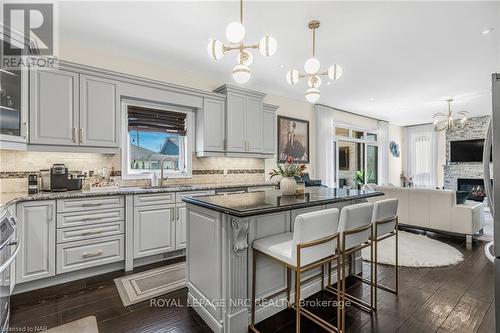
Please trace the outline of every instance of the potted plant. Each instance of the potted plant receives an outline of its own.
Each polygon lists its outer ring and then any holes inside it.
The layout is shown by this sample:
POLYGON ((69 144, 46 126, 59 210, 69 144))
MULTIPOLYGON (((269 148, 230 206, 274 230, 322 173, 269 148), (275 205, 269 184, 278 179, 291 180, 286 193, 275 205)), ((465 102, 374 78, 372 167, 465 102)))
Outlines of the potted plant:
POLYGON ((277 164, 277 169, 273 169, 269 174, 271 179, 275 176, 282 176, 282 179, 280 181, 280 188, 284 196, 285 195, 296 195, 297 184, 294 177, 299 176, 303 176, 306 166, 303 164, 295 163, 290 155, 284 164, 277 164))

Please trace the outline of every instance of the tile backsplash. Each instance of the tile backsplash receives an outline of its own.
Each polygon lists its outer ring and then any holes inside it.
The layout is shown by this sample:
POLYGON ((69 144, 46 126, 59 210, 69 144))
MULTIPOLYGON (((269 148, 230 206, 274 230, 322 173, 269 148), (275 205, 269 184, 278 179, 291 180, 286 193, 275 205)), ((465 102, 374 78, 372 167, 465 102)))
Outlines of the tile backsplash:
MULTIPOLYGON (((64 163, 70 171, 83 171, 106 168, 119 175, 121 170, 121 155, 79 153, 31 152, 0 150, 0 192, 7 192, 26 191, 27 174, 49 168, 55 163, 64 163)), ((193 176, 189 179, 168 179, 168 183, 178 184, 189 183, 224 183, 260 182, 265 180, 265 163, 263 159, 243 158, 209 157, 199 158, 193 155, 193 176), (223 174, 226 169, 228 174, 223 174)), ((149 185, 149 179, 134 181, 121 181, 126 185, 149 185)))

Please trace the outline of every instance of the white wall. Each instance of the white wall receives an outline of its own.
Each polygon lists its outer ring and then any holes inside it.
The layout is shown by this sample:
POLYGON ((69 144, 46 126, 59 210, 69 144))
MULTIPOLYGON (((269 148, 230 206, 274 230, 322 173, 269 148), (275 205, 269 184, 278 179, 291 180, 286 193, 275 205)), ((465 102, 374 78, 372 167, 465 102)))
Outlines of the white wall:
MULTIPOLYGON (((60 47, 60 58, 68 61, 102 68, 128 74, 210 91, 225 83, 231 83, 230 78, 228 73, 227 82, 215 80, 192 73, 183 71, 179 71, 173 68, 161 67, 120 54, 106 53, 100 50, 83 48, 79 45, 75 43, 63 43, 60 47)), ((310 133, 309 137, 310 143, 310 163, 307 166, 308 171, 313 179, 315 175, 315 158, 316 154, 315 137, 315 123, 314 106, 304 100, 297 100, 285 97, 270 94, 266 96, 264 102, 280 106, 277 114, 307 120, 309 121, 310 133)), ((377 128, 377 121, 373 119, 353 114, 339 110, 333 110, 335 121, 341 123, 349 124, 359 127, 376 130, 377 128)), ((276 165, 276 158, 265 160, 266 179, 268 179, 267 173, 276 165)))
POLYGON ((400 146, 400 151, 401 153, 399 158, 392 155, 389 148, 389 160, 388 164, 389 168, 388 175, 388 182, 396 186, 400 186, 401 183, 400 178, 401 173, 403 169, 403 154, 405 153, 401 147, 404 147, 403 142, 403 127, 389 124, 389 133, 388 142, 393 141, 400 146))

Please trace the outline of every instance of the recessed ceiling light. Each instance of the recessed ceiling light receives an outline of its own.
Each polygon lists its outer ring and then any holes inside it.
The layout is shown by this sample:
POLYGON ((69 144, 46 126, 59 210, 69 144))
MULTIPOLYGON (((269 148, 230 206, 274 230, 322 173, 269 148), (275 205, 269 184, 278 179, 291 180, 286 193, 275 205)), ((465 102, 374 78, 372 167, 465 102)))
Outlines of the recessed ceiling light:
POLYGON ((376 99, 372 97, 371 96, 370 101, 374 101, 376 99))
POLYGON ((494 28, 489 28, 484 30, 480 33, 484 35, 489 34, 489 33, 494 31, 496 29, 494 28))
POLYGON ((285 67, 284 64, 280 64, 279 67, 279 68, 283 69, 285 67))
POLYGON ((327 81, 327 85, 331 85, 331 82, 329 81, 327 81))

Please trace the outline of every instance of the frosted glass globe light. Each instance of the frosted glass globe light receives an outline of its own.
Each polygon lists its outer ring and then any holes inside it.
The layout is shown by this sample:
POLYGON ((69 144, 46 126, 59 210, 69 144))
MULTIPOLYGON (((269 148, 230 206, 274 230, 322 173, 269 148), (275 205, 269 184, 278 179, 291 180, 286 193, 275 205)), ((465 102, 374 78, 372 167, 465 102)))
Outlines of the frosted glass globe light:
POLYGON ((342 66, 335 64, 328 68, 328 75, 331 81, 332 80, 337 80, 342 76, 343 72, 342 66))
POLYGON ((259 45, 259 49, 260 53, 264 56, 271 56, 275 54, 277 50, 277 44, 276 40, 272 37, 268 35, 266 35, 260 40, 259 45))
POLYGON ((239 53, 238 54, 237 59, 237 63, 240 64, 247 65, 245 66, 250 66, 253 62, 254 57, 253 56, 251 52, 247 50, 244 51, 239 53), (245 55, 246 56, 246 59, 245 61, 245 55))
POLYGON ((320 63, 318 59, 316 58, 311 58, 307 60, 304 65, 304 70, 309 74, 316 74, 320 69, 320 63))
POLYGON ((225 32, 227 40, 232 43, 234 44, 238 44, 239 43, 244 39, 246 32, 245 28, 241 23, 237 22, 231 22, 227 27, 225 32))
POLYGON ((237 83, 242 84, 247 83, 251 76, 251 72, 248 66, 243 65, 239 65, 235 66, 233 70, 233 78, 237 83))
POLYGON ((222 42, 218 40, 213 39, 209 39, 209 44, 208 42, 207 50, 209 55, 213 60, 217 60, 221 59, 224 55, 224 46, 222 42))
POLYGON ((313 76, 311 76, 308 81, 308 86, 312 88, 319 88, 321 86, 322 82, 321 78, 319 76, 315 75, 313 76))
POLYGON ((298 70, 292 69, 287 72, 286 77, 287 82, 292 85, 297 83, 299 80, 299 74, 298 70))
POLYGON ((320 97, 320 93, 319 89, 315 88, 310 88, 305 92, 305 96, 308 102, 313 103, 317 102, 318 101, 320 97))

